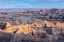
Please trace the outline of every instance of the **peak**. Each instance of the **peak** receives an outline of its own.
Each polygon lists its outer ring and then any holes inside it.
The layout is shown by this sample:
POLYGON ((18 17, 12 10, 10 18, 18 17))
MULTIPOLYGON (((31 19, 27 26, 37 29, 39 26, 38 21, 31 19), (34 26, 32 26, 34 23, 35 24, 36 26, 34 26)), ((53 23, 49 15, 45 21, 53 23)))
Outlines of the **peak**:
POLYGON ((6 24, 6 28, 11 27, 12 26, 8 21, 6 24))

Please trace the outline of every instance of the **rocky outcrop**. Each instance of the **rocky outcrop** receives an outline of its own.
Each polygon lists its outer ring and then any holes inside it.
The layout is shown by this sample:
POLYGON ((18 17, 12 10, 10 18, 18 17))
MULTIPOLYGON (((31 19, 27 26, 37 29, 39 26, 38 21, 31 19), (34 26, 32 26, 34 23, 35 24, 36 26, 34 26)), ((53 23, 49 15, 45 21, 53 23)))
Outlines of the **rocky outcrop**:
POLYGON ((16 26, 9 27, 4 30, 1 30, 0 28, 0 32, 3 32, 12 33, 18 29, 20 27, 18 25, 14 25, 16 26))
POLYGON ((8 21, 6 24, 6 28, 11 27, 12 26, 8 21))
POLYGON ((61 36, 59 35, 64 35, 64 28, 52 28, 53 34, 56 35, 61 36))
POLYGON ((2 30, 6 28, 6 23, 4 22, 0 22, 0 29, 2 29, 2 30))
POLYGON ((4 30, 0 29, 0 35, 3 36, 1 39, 5 39, 3 41, 0 42, 4 42, 6 40, 6 42, 8 42, 7 40, 8 40, 8 38, 11 38, 9 39, 9 42, 40 42, 41 41, 41 42, 52 42, 53 40, 55 40, 55 42, 56 42, 56 39, 59 39, 59 38, 64 37, 64 29, 63 29, 63 23, 60 22, 48 22, 48 21, 43 22, 41 25, 40 23, 34 22, 30 24, 20 24, 20 25, 14 25, 13 26, 10 23, 7 23, 7 25, 6 25, 6 29, 4 29, 4 30), (12 38, 11 34, 14 35, 12 38), (11 33, 11 34, 7 34, 7 33, 11 33), (61 27, 61 28, 58 28, 58 27, 61 27), (45 26, 45 24, 47 25, 45 26), (59 24, 61 24, 61 26, 59 24), (4 33, 2 34, 2 33, 4 33), (8 25, 9 24, 9 25, 8 25), (3 34, 4 34, 4 35, 3 34), (9 35, 9 36, 8 36, 9 35), (5 37, 5 38, 4 38, 5 37))
POLYGON ((42 24, 37 22, 33 22, 31 25, 31 27, 38 27, 42 28, 42 24))
POLYGON ((60 28, 64 28, 64 22, 54 22, 44 21, 44 23, 45 23, 47 27, 55 27, 60 28))
POLYGON ((31 25, 25 24, 27 25, 20 25, 19 28, 19 30, 15 33, 19 34, 23 33, 26 34, 32 32, 33 29, 29 26, 31 25))
POLYGON ((2 32, 4 33, 0 33, 0 42, 9 42, 13 39, 14 35, 10 33, 6 33, 2 32))
POLYGON ((14 37, 14 40, 11 41, 17 42, 21 42, 26 41, 24 42, 29 41, 27 42, 32 41, 34 40, 34 37, 30 34, 23 34, 17 35, 17 33, 14 37))
POLYGON ((36 30, 34 29, 32 33, 32 35, 33 35, 35 39, 44 39, 47 34, 47 32, 43 30, 36 30))

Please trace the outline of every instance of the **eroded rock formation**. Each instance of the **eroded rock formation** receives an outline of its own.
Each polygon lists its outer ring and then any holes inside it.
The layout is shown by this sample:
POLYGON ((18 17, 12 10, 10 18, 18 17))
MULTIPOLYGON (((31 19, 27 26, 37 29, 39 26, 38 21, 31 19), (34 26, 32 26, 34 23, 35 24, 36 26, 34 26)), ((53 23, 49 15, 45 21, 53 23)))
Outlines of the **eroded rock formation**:
POLYGON ((52 42, 54 40, 56 41, 56 39, 62 38, 63 39, 64 36, 64 22, 48 22, 48 21, 44 21, 43 23, 34 22, 30 24, 11 25, 11 24, 7 22, 6 27, 4 30, 0 29, 0 35, 2 36, 2 38, 0 37, 1 39, 4 39, 3 41, 0 42, 4 42, 6 37, 6 42, 8 42, 7 40, 8 40, 8 37, 10 40, 9 42, 23 42, 23 41, 26 41, 26 42, 38 42, 39 41, 40 42, 40 41, 43 41, 43 42, 52 42), (14 35, 12 39, 12 37, 11 34, 14 35), (45 25, 47 25, 45 26, 45 25), (9 34, 9 33, 11 33, 9 34), (8 33, 8 34, 7 33, 8 33), (9 36, 8 36, 9 35, 9 36))

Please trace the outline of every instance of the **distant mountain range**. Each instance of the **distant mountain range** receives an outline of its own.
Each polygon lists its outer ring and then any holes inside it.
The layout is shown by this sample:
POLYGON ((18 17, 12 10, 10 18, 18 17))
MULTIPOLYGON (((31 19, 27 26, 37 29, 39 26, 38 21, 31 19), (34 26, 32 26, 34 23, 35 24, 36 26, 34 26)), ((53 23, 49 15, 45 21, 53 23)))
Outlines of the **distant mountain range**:
POLYGON ((7 9, 0 9, 1 10, 39 10, 43 8, 9 8, 7 9))

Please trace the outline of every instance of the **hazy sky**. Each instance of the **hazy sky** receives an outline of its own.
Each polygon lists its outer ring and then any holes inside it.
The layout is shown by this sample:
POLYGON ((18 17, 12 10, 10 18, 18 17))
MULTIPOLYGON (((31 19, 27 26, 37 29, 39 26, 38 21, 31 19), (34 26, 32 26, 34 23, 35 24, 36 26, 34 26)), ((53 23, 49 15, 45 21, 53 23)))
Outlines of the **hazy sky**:
POLYGON ((0 0, 0 6, 1 10, 3 8, 64 8, 64 0, 0 0))

